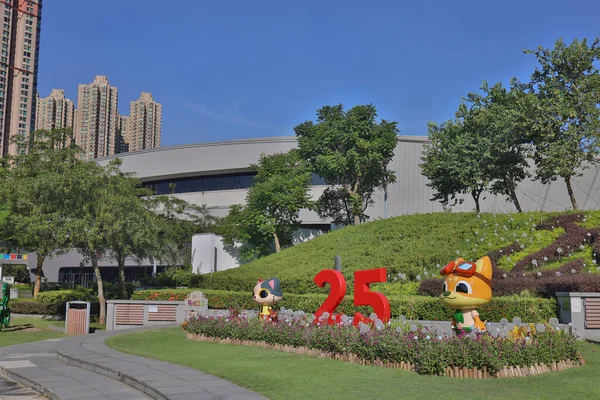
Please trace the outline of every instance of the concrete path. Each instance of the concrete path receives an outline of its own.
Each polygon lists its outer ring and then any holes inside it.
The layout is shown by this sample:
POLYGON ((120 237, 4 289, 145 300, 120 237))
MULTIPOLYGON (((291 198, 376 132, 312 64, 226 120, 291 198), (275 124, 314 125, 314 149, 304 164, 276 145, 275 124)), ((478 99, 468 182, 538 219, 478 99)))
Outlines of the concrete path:
POLYGON ((0 378, 0 400, 44 400, 45 398, 11 380, 4 378, 0 378))
POLYGON ((50 340, 0 348, 0 373, 22 384, 31 388, 53 400, 137 400, 154 398, 160 400, 258 400, 264 397, 232 383, 216 377, 187 367, 125 354, 109 348, 104 342, 108 337, 147 329, 147 328, 106 332, 99 331, 89 335, 50 340))
POLYGON ((265 399, 262 396, 227 381, 191 368, 136 356, 128 355, 109 348, 104 342, 109 337, 124 333, 124 331, 99 332, 92 335, 72 337, 62 340, 56 344, 55 351, 63 362, 108 376, 132 386, 156 399, 185 400, 252 400, 265 399))
POLYGON ((52 400, 147 400, 152 398, 127 385, 89 371, 66 365, 59 360, 54 352, 54 346, 59 342, 56 340, 44 341, 5 347, 0 347, 0 372, 7 377, 35 390, 52 400))

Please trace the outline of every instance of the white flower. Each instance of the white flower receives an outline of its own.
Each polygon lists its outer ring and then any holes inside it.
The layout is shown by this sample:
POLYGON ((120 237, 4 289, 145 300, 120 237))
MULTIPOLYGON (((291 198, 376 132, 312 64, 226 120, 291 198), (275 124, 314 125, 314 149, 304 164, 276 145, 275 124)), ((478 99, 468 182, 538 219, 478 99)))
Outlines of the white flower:
POLYGON ((563 252, 563 249, 559 247, 556 251, 560 254, 563 252))
POLYGON ((426 340, 430 340, 431 339, 429 335, 427 335, 426 338, 426 340))
POLYGON ((538 271, 537 274, 538 277, 541 277, 542 276, 542 272, 538 271))
POLYGON ((537 260, 535 259, 534 259, 531 261, 532 265, 537 266, 538 264, 537 260))
POLYGON ((547 256, 543 256, 545 257, 543 258, 545 262, 548 261, 548 257, 547 256))
POLYGON ((507 274, 505 273, 501 276, 503 276, 503 278, 507 278, 507 274))
POLYGON ((417 281, 420 281, 421 279, 421 275, 417 275, 416 278, 417 281))
POLYGON ((575 269, 571 269, 571 273, 574 274, 576 273, 576 270, 575 269))
POLYGON ((415 335, 413 339, 415 340, 418 340, 418 337, 416 336, 415 335))
POLYGON ((528 236, 527 233, 523 232, 525 233, 522 233, 522 237, 525 238, 528 236))
POLYGON ((589 232, 586 234, 589 238, 591 235, 591 233, 589 232))

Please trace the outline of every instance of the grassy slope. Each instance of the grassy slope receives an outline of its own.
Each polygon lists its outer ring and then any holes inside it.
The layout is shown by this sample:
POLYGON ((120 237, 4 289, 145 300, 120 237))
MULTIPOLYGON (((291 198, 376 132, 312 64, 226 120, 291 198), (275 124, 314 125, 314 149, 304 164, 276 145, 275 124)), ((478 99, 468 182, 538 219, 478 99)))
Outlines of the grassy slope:
MULTIPOLYGON (((540 225, 541 213, 507 214, 482 214, 478 216, 472 213, 437 213, 397 217, 344 228, 255 261, 234 269, 207 276, 203 287, 242 291, 248 289, 257 278, 277 277, 285 284, 284 291, 296 293, 321 291, 311 282, 314 275, 324 268, 332 268, 334 255, 342 255, 342 270, 348 281, 356 270, 385 267, 391 275, 391 281, 400 273, 406 274, 408 280, 437 274, 439 266, 458 256, 468 259, 475 259, 493 250, 501 248, 519 239, 524 244, 524 249, 512 255, 513 259, 509 261, 501 259, 499 265, 508 269, 515 260, 549 245, 563 232, 562 227, 551 231, 533 231, 534 224, 540 225)), ((586 225, 593 227, 600 226, 600 211, 586 211, 587 220, 586 225)), ((545 220, 560 213, 547 213, 542 216, 545 220)), ((587 253, 588 261, 591 266, 591 252, 587 253)))
POLYGON ((349 400, 373 398, 390 399, 394 398, 419 399, 462 399, 469 398, 502 399, 543 399, 558 398, 591 399, 600 397, 600 388, 597 384, 597 379, 600 374, 600 346, 585 343, 581 343, 581 351, 587 362, 586 366, 529 378, 474 380, 419 375, 415 373, 338 362, 255 348, 189 341, 179 328, 116 336, 107 341, 108 345, 121 351, 184 365, 221 377, 260 393, 271 399, 295 399, 320 398, 349 400))
POLYGON ((12 318, 10 327, 2 329, 0 332, 0 346, 7 346, 11 345, 38 341, 63 337, 65 336, 61 333, 50 330, 49 325, 56 324, 56 321, 39 319, 40 318, 24 318, 12 318))

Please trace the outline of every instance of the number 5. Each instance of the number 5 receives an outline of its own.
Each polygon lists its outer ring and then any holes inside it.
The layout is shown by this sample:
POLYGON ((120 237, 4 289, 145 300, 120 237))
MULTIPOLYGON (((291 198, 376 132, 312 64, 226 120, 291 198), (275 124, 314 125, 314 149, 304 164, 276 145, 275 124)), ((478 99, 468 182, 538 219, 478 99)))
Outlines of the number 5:
MULTIPOLYGON (((368 305, 372 306, 378 318, 385 322, 389 321, 390 317, 390 307, 389 302, 383 294, 370 291, 369 283, 386 282, 386 268, 379 268, 370 270, 356 271, 354 274, 354 306, 368 305)), ((357 312, 353 321, 354 325, 358 325, 359 321, 368 319, 359 312, 357 312)))

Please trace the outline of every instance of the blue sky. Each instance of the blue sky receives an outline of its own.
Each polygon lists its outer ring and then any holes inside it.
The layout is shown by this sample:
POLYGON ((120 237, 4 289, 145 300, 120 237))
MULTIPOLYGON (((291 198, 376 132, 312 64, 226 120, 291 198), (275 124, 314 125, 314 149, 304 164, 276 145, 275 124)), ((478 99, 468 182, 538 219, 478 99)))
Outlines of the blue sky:
POLYGON ((513 75, 526 80, 535 66, 534 56, 522 54, 522 50, 539 46, 550 47, 560 37, 569 42, 574 38, 594 38, 599 35, 600 2, 593 0, 449 1, 445 0, 397 1, 314 0, 292 1, 258 0, 183 1, 169 0, 45 0, 43 7, 38 89, 41 96, 47 96, 52 88, 63 88, 69 98, 76 100, 78 83, 91 83, 95 75, 107 75, 111 84, 119 88, 119 108, 122 115, 129 115, 129 101, 139 98, 141 91, 150 91, 163 106, 163 145, 169 145, 265 136, 293 135, 293 126, 315 117, 315 110, 323 105, 342 103, 348 106, 371 103, 377 106, 379 117, 398 122, 402 135, 425 135, 428 121, 441 122, 452 117, 462 96, 479 88, 483 80, 508 82, 513 75))

